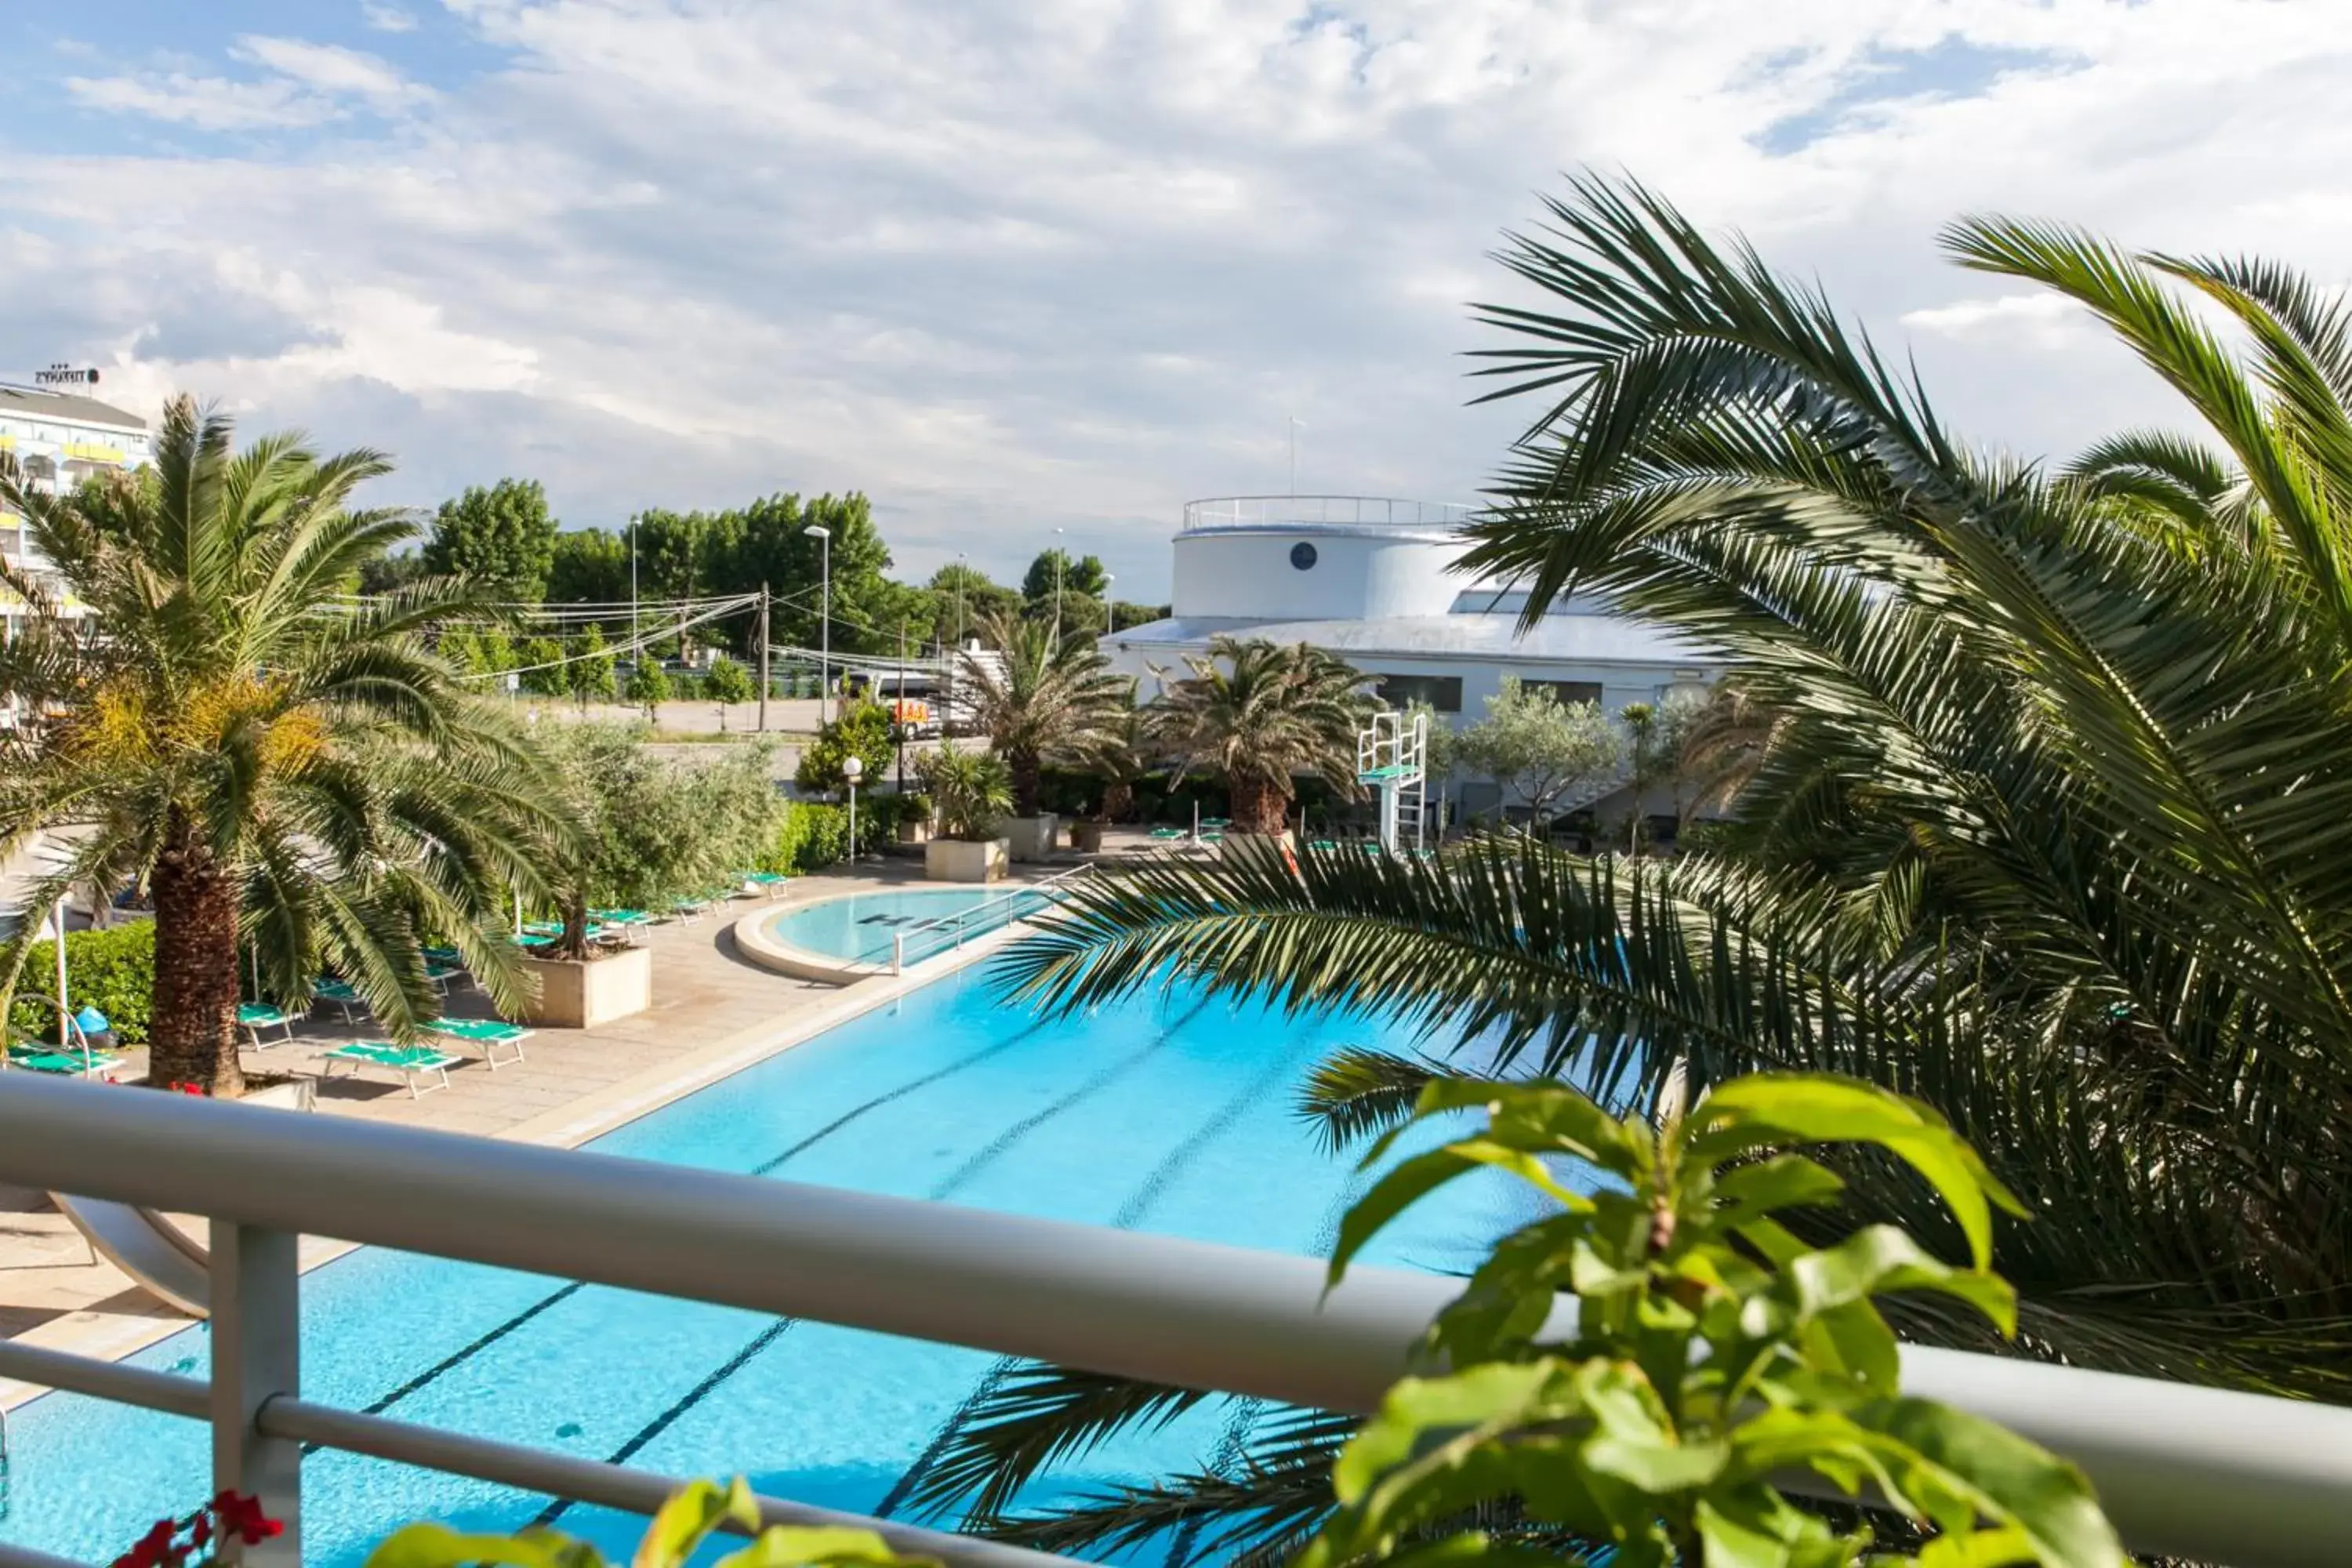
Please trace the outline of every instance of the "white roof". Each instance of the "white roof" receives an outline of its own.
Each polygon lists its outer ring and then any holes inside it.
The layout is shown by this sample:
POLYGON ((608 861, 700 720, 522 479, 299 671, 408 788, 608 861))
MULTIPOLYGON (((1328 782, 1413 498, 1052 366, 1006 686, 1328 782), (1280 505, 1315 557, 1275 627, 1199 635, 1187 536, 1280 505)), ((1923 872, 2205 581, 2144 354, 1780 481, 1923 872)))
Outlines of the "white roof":
POLYGON ((1216 635, 1265 638, 1285 644, 1305 642, 1339 655, 1551 664, 1706 664, 1721 662, 1720 657, 1642 621, 1605 615, 1552 615, 1523 635, 1512 615, 1453 614, 1360 620, 1270 621, 1212 617, 1171 618, 1136 626, 1100 639, 1107 647, 1123 645, 1144 652, 1197 648, 1216 635))

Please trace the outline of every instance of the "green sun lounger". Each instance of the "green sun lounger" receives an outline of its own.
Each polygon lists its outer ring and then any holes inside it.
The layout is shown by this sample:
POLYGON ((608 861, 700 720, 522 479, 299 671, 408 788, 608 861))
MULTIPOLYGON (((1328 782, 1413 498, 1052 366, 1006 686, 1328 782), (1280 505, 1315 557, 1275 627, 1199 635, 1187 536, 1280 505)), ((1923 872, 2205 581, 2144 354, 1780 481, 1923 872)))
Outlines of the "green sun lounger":
POLYGON ((429 963, 454 965, 461 964, 463 961, 459 949, 450 945, 435 945, 422 948, 422 956, 429 963))
POLYGON ((322 1052, 322 1077, 331 1077, 334 1065, 339 1061, 350 1067, 353 1074, 371 1068, 399 1075, 413 1098, 421 1098, 420 1079, 430 1078, 439 1080, 426 1088, 449 1088, 447 1068, 461 1062, 462 1058, 427 1047, 400 1047, 386 1041, 353 1041, 322 1052))
POLYGON ((787 874, 777 872, 751 871, 742 873, 739 879, 740 884, 757 889, 763 896, 773 897, 792 880, 787 874))
POLYGON ((1188 837, 1188 830, 1181 827, 1170 826, 1162 826, 1150 829, 1150 837, 1156 840, 1177 840, 1188 837))
POLYGON ((356 989, 344 981, 331 977, 321 977, 314 985, 314 999, 335 1005, 341 1013, 346 1022, 355 1022, 368 1011, 368 1004, 356 989))
POLYGON ((266 1049, 274 1045, 289 1042, 293 1039, 292 1026, 299 1015, 289 1014, 268 1004, 241 1004, 236 1010, 236 1026, 246 1034, 252 1047, 257 1050, 266 1049), (284 1032, 279 1038, 265 1040, 261 1032, 268 1029, 278 1029, 284 1032))
POLYGON ((512 945, 526 949, 532 949, 548 946, 556 939, 551 935, 530 931, 509 936, 504 939, 512 945))
POLYGON ((521 1062, 525 1059, 520 1043, 531 1036, 532 1030, 501 1020, 442 1018, 422 1026, 425 1031, 449 1040, 480 1047, 485 1062, 494 1072, 500 1064, 499 1050, 510 1050, 512 1062, 521 1062))
POLYGON ((463 967, 452 964, 440 964, 428 962, 425 972, 427 982, 439 995, 447 995, 453 984, 468 978, 463 967))
POLYGON ((121 1058, 109 1052, 37 1044, 16 1044, 6 1047, 5 1058, 8 1068, 58 1076, 103 1078, 121 1065, 121 1058))

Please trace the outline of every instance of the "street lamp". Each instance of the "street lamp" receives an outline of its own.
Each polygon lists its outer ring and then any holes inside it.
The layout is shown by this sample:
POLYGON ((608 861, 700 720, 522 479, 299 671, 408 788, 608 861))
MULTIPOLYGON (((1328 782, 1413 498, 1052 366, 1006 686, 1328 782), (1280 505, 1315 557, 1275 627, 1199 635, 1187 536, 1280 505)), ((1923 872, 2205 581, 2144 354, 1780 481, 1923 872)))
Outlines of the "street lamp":
POLYGON ((1066 558, 1066 551, 1061 542, 1066 532, 1065 528, 1055 527, 1053 531, 1056 542, 1055 547, 1055 576, 1054 625, 1054 638, 1055 646, 1059 647, 1061 626, 1063 581, 1066 558))
POLYGON ((1105 636, 1116 631, 1114 609, 1115 596, 1113 589, 1115 583, 1115 574, 1105 573, 1103 576, 1103 592, 1102 600, 1105 615, 1105 636))
POLYGON ((848 858, 854 867, 858 861, 856 830, 856 796, 857 784, 863 770, 862 760, 854 753, 844 758, 842 768, 848 788, 848 858))
POLYGON ((969 569, 967 553, 959 552, 954 558, 963 570, 958 572, 956 578, 957 626, 956 646, 959 652, 963 646, 966 635, 964 609, 965 605, 966 580, 969 569))
POLYGON ((829 553, 830 529, 822 525, 811 525, 804 531, 821 541, 820 689, 820 724, 826 721, 829 699, 829 553))

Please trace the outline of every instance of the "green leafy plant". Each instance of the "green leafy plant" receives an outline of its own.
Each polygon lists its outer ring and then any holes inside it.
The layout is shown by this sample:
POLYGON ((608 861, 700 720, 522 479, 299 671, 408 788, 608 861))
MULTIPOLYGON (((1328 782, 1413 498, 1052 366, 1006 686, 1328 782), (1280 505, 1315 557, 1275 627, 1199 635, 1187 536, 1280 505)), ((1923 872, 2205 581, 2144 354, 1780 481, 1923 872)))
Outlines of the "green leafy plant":
MULTIPOLYGON (((141 921, 110 929, 71 931, 66 937, 68 1002, 73 1010, 93 1005, 108 1018, 117 1039, 127 1045, 145 1044, 148 1037, 154 969, 155 931, 152 921, 141 921)), ((27 953, 19 996, 7 1015, 13 1038, 54 1038, 58 1021, 53 1005, 34 1003, 20 993, 47 992, 54 985, 55 962, 54 940, 37 942, 27 953)))
POLYGON ((727 704, 748 702, 755 697, 757 689, 751 674, 741 662, 723 657, 714 659, 703 680, 704 696, 714 703, 727 704))
POLYGON ((1284 831, 1299 774, 1318 775, 1342 796, 1356 796, 1357 735, 1375 708, 1362 689, 1366 677, 1335 656, 1310 646, 1218 635, 1203 655, 1186 657, 1187 674, 1178 679, 1162 677, 1162 694, 1145 710, 1144 732, 1178 777, 1197 772, 1223 778, 1228 787, 1234 828, 1243 832, 1273 834, 1284 831))
POLYGON ((1624 760, 1625 747, 1617 731, 1596 703, 1562 701, 1549 686, 1526 686, 1517 677, 1505 676, 1496 693, 1485 699, 1485 714, 1453 739, 1450 759, 1471 770, 1487 774, 1517 795, 1538 833, 1557 803, 1571 792, 1615 774, 1624 760))
POLYGON ((893 756, 892 728, 888 710, 879 703, 857 701, 845 706, 835 718, 822 725, 814 740, 802 751, 793 782, 803 791, 830 793, 845 788, 846 781, 843 764, 849 755, 859 757, 863 771, 861 785, 870 788, 880 782, 893 756))
MULTIPOLYGON (((1422 1091, 1411 1124, 1483 1109, 1484 1127, 1391 1170, 1344 1218, 1329 1273, 1335 1284, 1367 1242, 1408 1206, 1461 1175, 1492 1168, 1517 1176, 1559 1208, 1502 1240, 1428 1331, 1423 1354, 1457 1371, 1402 1380, 1331 1466, 1337 1506, 1298 1566, 1529 1561, 1529 1535, 1570 1539, 1620 1568, 1839 1568, 1856 1563, 1946 1568, 2124 1568, 2128 1561, 2079 1470, 1991 1422, 1900 1392, 1897 1344, 1874 1300, 1891 1292, 1938 1292, 2014 1333, 2015 1293, 1990 1269, 1993 1209, 2023 1212, 1962 1140, 1922 1103, 1859 1082, 1819 1075, 1761 1075, 1733 1079, 1663 1128, 1612 1117, 1582 1094, 1555 1083, 1441 1079, 1422 1091), (1836 1205, 1845 1183, 1799 1147, 1860 1144, 1897 1162, 1940 1196, 1966 1238, 1970 1266, 1948 1266, 1897 1228, 1872 1225, 1819 1249, 1802 1243, 1776 1215, 1836 1205), (1868 1491, 1927 1536, 1915 1554, 1872 1554, 1868 1527, 1843 1531, 1781 1493, 1792 1475, 1849 1499, 1868 1491), (1559 1179, 1568 1160, 1593 1165, 1614 1181, 1588 1195, 1559 1179), (1577 1326, 1562 1338, 1550 1324, 1562 1290, 1574 1293, 1577 1326)), ((1376 1143, 1366 1164, 1388 1153, 1402 1127, 1376 1143)))
POLYGON ((949 740, 938 750, 918 758, 917 769, 935 811, 942 837, 977 843, 994 837, 1003 816, 1012 809, 1014 798, 1013 773, 1003 760, 991 752, 962 749, 949 740))
POLYGON ((671 700, 673 689, 669 676, 660 660, 641 651, 627 678, 625 694, 631 702, 644 709, 648 724, 656 721, 659 703, 671 700))
MULTIPOLYGON (((740 1477, 723 1488, 709 1481, 694 1482, 672 1496, 652 1521, 631 1559, 632 1568, 681 1568, 714 1533, 730 1523, 753 1537, 746 1547, 713 1560, 709 1568, 824 1568, 824 1564, 876 1568, 933 1563, 935 1559, 898 1555, 874 1532, 844 1528, 761 1527, 756 1498, 740 1477)), ((606 1560, 593 1544, 552 1531, 532 1528, 513 1535, 463 1534, 432 1521, 408 1525, 380 1543, 367 1559, 367 1568, 459 1568, 470 1564, 500 1564, 511 1568, 604 1568, 606 1560)))

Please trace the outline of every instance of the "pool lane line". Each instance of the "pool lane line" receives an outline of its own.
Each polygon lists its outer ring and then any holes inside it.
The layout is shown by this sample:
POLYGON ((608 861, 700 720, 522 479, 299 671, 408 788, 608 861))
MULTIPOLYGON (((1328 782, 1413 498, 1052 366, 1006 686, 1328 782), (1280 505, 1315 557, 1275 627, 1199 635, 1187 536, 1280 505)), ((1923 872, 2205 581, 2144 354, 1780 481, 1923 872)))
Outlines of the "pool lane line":
MULTIPOLYGON (((927 1201, 942 1201, 967 1184, 1033 1131, 1110 1086, 1160 1050, 1207 1007, 1211 999, 1205 996, 1140 1049, 1122 1058, 1040 1110, 1014 1123, 928 1193, 927 1201)), ((778 1320, 624 1445, 604 1462, 617 1465, 635 1454, 748 1364, 798 1321, 788 1317, 778 1320)), ((555 1500, 531 1521, 535 1527, 551 1527, 575 1505, 571 1500, 555 1500)), ((1024 1038, 1045 1026, 1041 1021, 1015 1038, 1024 1038)))
MULTIPOLYGON (((799 1320, 783 1317, 770 1324, 725 1363, 709 1374, 625 1443, 604 1462, 614 1465, 624 1464, 786 1332, 799 1320)), ((529 1528, 550 1528, 574 1506, 573 1500, 553 1499, 534 1517, 529 1528)))
MULTIPOLYGON (((1252 1078, 1249 1083, 1163 1158, 1122 1204, 1111 1221, 1112 1227, 1127 1231, 1139 1225, 1174 1183, 1199 1155, 1295 1068, 1298 1051, 1284 1052, 1252 1078)), ((929 1442, 891 1488, 874 1512, 876 1518, 890 1519, 969 1423, 982 1404, 997 1392, 1010 1373, 1024 1363, 1025 1358, 1000 1357, 933 1434, 929 1442)), ((1188 1022, 1200 1011, 1197 1006, 1182 1022, 1188 1022)))
MULTIPOLYGON (((751 1174, 763 1177, 875 1109, 984 1061, 1032 1037, 1046 1025, 1041 1020, 1005 1040, 998 1042, 866 1100, 751 1171, 751 1174)), ((420 1391, 549 1310, 585 1289, 580 1281, 564 1285, 364 1407, 364 1414, 379 1415, 405 1398, 420 1391)), ((318 1450, 312 1443, 302 1449, 305 1454, 318 1450)))

